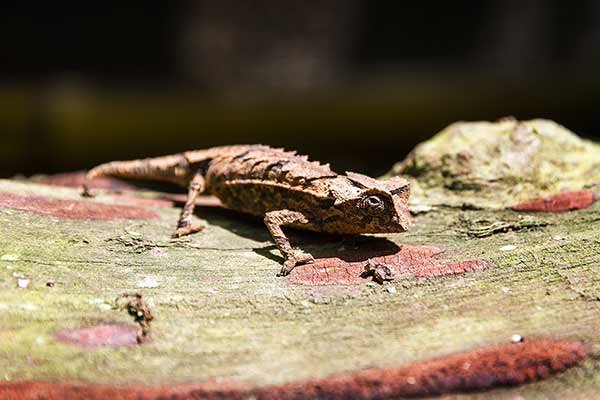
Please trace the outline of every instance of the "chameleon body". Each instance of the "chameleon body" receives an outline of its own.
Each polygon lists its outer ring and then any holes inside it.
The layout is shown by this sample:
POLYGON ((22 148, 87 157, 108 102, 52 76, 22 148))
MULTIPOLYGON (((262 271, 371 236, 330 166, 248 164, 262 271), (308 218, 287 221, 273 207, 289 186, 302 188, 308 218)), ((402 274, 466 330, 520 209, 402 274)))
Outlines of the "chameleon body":
MULTIPOLYGON (((292 249, 289 240, 282 230, 284 226, 315 231, 339 234, 406 232, 410 223, 408 208, 409 182, 401 178, 381 181, 356 173, 337 174, 327 165, 309 161, 307 157, 291 152, 262 145, 237 145, 190 151, 173 155, 139 160, 110 162, 91 169, 86 176, 86 182, 99 176, 110 176, 139 179, 169 181, 188 188, 188 195, 186 203, 182 210, 174 236, 178 237, 202 230, 203 224, 191 220, 197 194, 206 193, 214 195, 228 208, 262 217, 284 259, 284 263, 280 275, 286 275, 297 265, 313 262, 313 258, 310 254, 292 249)), ((83 194, 90 194, 85 184, 83 194)))

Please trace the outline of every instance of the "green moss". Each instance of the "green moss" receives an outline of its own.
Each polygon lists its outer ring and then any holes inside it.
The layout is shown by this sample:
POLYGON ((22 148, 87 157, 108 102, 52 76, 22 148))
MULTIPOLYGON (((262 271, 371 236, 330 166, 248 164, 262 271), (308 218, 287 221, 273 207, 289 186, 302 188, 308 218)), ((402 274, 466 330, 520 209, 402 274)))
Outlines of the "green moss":
MULTIPOLYGON (((206 231, 178 241, 169 238, 178 214, 177 208, 157 208, 160 219, 97 221, 63 219, 0 208, 0 254, 19 255, 16 261, 0 261, 0 379, 55 379, 109 383, 173 383, 216 378, 266 384, 408 362, 508 340, 514 334, 580 339, 598 347, 600 302, 592 300, 600 294, 598 287, 600 254, 600 207, 597 203, 589 209, 561 214, 536 214, 535 218, 548 223, 517 231, 496 231, 483 238, 464 235, 464 221, 519 221, 519 214, 510 211, 439 209, 416 216, 413 231, 388 237, 397 243, 436 244, 447 250, 442 256, 456 260, 489 259, 490 269, 451 277, 419 280, 405 279, 392 282, 398 292, 390 294, 383 286, 329 287, 294 286, 275 276, 280 267, 277 260, 261 255, 273 249, 262 223, 204 207, 197 212, 208 222, 206 231), (110 321, 133 323, 126 312, 108 307, 120 293, 142 291, 154 312, 151 341, 141 346, 125 348, 81 348, 56 341, 54 331, 110 321), (12 272, 31 274, 30 288, 17 289, 12 272), (137 286, 149 278, 158 284, 150 289, 137 286), (498 250, 508 244, 517 246, 512 252, 498 250), (49 278, 55 281, 54 288, 44 285, 49 278)), ((600 391, 599 362, 591 359, 584 366, 536 385, 491 394, 497 398, 518 393, 528 398, 537 393, 568 397, 575 392, 591 393, 600 391)), ((50 188, 38 185, 0 181, 0 190, 77 197, 77 190, 50 188)), ((316 253, 340 244, 333 239, 305 233, 292 236, 295 243, 316 253)), ((103 194, 96 201, 119 201, 103 194)))
POLYGON ((539 119, 528 121, 519 121, 512 119, 505 119, 497 122, 458 122, 449 126, 427 141, 420 144, 401 162, 395 165, 387 176, 402 175, 410 179, 412 184, 411 202, 413 206, 433 205, 462 206, 466 204, 477 207, 503 208, 521 201, 557 192, 564 189, 578 189, 600 183, 600 145, 580 138, 572 132, 551 121, 539 119))

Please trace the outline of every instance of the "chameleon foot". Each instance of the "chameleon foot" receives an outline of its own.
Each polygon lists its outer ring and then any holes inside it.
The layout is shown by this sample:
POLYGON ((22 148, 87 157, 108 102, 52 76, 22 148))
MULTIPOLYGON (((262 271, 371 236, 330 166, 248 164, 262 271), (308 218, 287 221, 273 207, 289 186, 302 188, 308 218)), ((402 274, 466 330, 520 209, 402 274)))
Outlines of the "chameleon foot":
POLYGON ((194 222, 196 223, 191 223, 187 225, 177 228, 176 232, 171 236, 174 238, 178 238, 184 236, 201 231, 205 228, 203 224, 199 222, 194 222))
POLYGON ((277 276, 286 276, 298 265, 314 263, 314 257, 310 253, 300 252, 296 252, 287 257, 285 261, 281 270, 277 276))

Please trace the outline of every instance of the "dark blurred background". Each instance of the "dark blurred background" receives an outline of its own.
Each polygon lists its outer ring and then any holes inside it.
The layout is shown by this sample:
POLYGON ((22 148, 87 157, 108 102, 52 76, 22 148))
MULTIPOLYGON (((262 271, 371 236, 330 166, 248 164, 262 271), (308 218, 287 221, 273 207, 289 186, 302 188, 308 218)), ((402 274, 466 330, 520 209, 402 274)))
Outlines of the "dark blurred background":
POLYGON ((600 134, 600 1, 582 0, 576 2, 527 0, 463 1, 444 2, 424 1, 409 3, 359 0, 291 1, 260 0, 247 2, 224 0, 216 1, 118 2, 4 2, 0 12, 0 177, 83 169, 104 161, 142 157, 225 144, 260 143, 296 149, 341 170, 350 169, 378 176, 419 143, 455 120, 491 120, 510 115, 523 119, 538 117, 554 119, 583 136, 594 138, 600 134))

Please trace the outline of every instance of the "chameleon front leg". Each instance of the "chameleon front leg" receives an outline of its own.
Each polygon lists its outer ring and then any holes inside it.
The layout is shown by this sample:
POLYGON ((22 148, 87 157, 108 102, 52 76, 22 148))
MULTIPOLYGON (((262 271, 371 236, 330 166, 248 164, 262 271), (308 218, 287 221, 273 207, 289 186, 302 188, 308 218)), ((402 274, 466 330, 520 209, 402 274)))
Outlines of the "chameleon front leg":
POLYGON ((284 226, 290 226, 310 223, 302 213, 288 210, 279 210, 265 213, 264 221, 271 235, 284 258, 284 264, 278 276, 284 276, 289 274, 297 265, 302 264, 311 263, 315 260, 311 254, 300 251, 293 251, 289 240, 281 228, 284 226))
POLYGON ((195 209, 195 201, 198 194, 204 191, 205 185, 205 179, 200 173, 196 173, 191 180, 188 187, 188 193, 186 201, 179 218, 176 231, 172 236, 175 238, 180 237, 203 230, 205 226, 200 222, 192 222, 194 207, 195 209))

